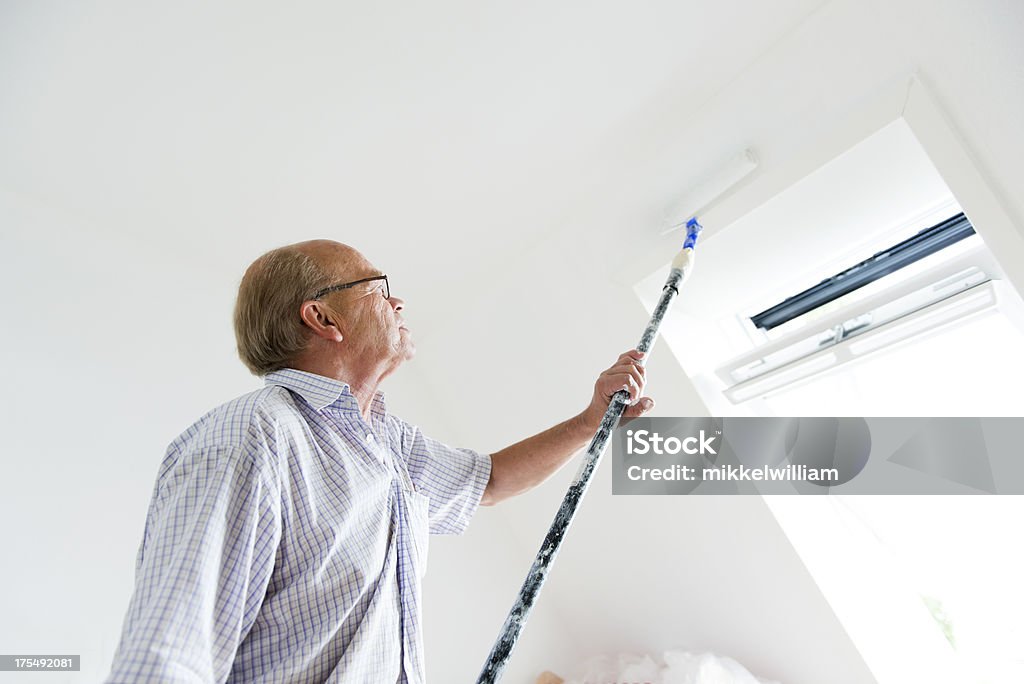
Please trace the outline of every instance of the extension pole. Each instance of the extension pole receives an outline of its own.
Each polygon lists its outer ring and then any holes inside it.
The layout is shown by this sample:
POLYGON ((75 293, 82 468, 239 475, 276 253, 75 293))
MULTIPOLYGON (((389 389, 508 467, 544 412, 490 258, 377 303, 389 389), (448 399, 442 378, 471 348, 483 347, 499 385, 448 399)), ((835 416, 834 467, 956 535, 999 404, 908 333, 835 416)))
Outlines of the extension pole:
MULTIPOLYGON (((536 599, 601 458, 613 429, 617 424, 629 401, 629 391, 619 390, 613 395, 598 429, 591 441, 580 467, 561 504, 514 604, 479 676, 476 684, 494 684, 500 679, 536 599)), ((698 234, 703 229, 694 217, 686 223, 687 236, 683 248, 673 262, 661 295, 636 350, 646 353, 652 347, 665 314, 692 267, 693 254, 698 234)))

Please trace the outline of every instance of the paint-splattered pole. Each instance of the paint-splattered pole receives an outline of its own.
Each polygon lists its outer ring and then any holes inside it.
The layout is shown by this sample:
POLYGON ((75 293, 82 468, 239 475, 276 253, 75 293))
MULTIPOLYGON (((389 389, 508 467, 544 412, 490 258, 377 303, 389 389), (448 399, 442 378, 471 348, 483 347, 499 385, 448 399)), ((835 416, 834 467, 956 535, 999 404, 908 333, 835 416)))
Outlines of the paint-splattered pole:
MULTIPOLYGON (((588 486, 592 475, 599 463, 611 434, 628 404, 630 394, 625 390, 620 390, 613 395, 599 428, 591 441, 580 467, 560 506, 515 602, 490 653, 486 663, 478 679, 478 684, 493 684, 500 679, 536 599, 588 486)), ((687 235, 683 248, 673 262, 661 295, 636 349, 645 353, 652 347, 665 314, 692 267, 695 244, 702 227, 695 218, 686 223, 687 235)))

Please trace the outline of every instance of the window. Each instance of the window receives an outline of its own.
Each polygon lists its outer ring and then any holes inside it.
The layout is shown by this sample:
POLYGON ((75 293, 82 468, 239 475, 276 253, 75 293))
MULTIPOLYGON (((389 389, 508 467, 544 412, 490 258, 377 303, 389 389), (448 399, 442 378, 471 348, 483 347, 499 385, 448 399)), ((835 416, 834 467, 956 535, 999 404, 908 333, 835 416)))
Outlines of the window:
MULTIPOLYGON (((712 415, 875 416, 1024 415, 1024 304, 1014 283, 1024 286, 1024 240, 954 134, 916 79, 907 91, 888 90, 861 112, 862 122, 841 124, 823 146, 843 153, 817 168, 790 169, 792 184, 757 203, 757 178, 725 201, 734 205, 717 211, 730 222, 708 232, 698 249, 697 266, 662 327, 663 336, 712 415), (979 234, 963 238, 849 292, 836 292, 793 316, 760 327, 751 319, 792 297, 961 212, 968 216, 979 234), (861 131, 863 139, 852 147, 834 142, 847 140, 850 126, 861 131), (889 109, 894 117, 883 125, 874 115, 889 109)), ((1024 498, 1008 496, 769 496, 765 501, 880 683, 915 681, 998 684, 1024 681, 1024 634, 1018 620, 1024 608, 1024 554, 1014 541, 1024 509, 1024 498)), ((649 311, 654 307, 666 271, 647 256, 648 269, 634 289, 649 311)), ((777 178, 764 187, 783 187, 777 178)))
MULTIPOLYGON (((906 124, 901 119, 887 126, 699 245, 695 271, 665 322, 664 336, 713 415, 1024 415, 1024 395, 1009 378, 1024 378, 1024 305, 980 233, 975 235, 968 218, 906 124), (851 288, 844 285, 866 271, 874 272, 851 288)), ((651 308, 665 276, 663 267, 647 276, 635 289, 651 308)))

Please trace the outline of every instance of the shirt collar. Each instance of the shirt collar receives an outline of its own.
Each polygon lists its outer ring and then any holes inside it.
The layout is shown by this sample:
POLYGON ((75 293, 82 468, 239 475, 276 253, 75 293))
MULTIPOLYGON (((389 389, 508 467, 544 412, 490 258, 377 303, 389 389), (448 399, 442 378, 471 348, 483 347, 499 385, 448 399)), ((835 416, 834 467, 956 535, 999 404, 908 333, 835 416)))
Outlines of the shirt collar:
MULTIPOLYGON (((358 406, 348 384, 335 379, 295 369, 288 368, 268 373, 264 378, 266 386, 282 386, 300 395, 313 409, 320 410, 336 403, 341 407, 357 410, 358 406)), ((387 413, 383 392, 377 391, 371 403, 371 412, 378 414, 387 413)))

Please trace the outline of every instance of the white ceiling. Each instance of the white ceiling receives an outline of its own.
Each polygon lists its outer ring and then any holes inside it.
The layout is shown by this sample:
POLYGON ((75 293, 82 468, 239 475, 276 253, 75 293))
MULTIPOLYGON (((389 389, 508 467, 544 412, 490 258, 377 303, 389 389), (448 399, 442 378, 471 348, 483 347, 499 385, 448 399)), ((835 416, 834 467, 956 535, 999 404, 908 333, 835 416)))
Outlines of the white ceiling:
MULTIPOLYGON (((395 275, 396 286, 422 294, 424 301, 466 278, 470 270, 521 249, 557 227, 582 192, 617 170, 599 167, 602 144, 631 145, 631 118, 671 91, 700 104, 820 4, 821 0, 661 2, 401 3, 4 3, 0 24, 0 184, 109 225, 112 236, 173 237, 177 248, 217 269, 240 268, 257 253, 281 243, 322 235, 351 242, 395 275)), ((611 206, 624 198, 604 196, 611 206)))

